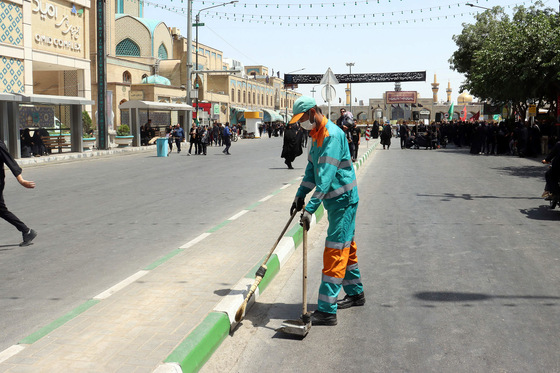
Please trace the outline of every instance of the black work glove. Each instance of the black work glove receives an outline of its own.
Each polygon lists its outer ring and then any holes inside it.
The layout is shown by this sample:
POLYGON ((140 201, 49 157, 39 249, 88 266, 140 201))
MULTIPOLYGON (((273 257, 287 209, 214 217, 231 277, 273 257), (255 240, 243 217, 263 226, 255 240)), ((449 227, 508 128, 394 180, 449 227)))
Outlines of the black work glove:
POLYGON ((294 200, 290 209, 290 215, 293 215, 295 211, 300 211, 302 210, 305 203, 305 202, 304 198, 298 197, 296 196, 294 200))

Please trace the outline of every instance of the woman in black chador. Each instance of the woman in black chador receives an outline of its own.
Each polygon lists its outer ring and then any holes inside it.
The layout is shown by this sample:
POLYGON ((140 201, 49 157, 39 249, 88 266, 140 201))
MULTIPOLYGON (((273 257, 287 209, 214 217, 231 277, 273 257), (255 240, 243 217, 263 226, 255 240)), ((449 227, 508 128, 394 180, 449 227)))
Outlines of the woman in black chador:
POLYGON ((302 148, 302 137, 295 128, 293 124, 288 124, 286 129, 284 133, 283 141, 283 145, 281 157, 285 159, 285 163, 289 169, 293 169, 292 163, 295 159, 295 158, 303 153, 302 148))

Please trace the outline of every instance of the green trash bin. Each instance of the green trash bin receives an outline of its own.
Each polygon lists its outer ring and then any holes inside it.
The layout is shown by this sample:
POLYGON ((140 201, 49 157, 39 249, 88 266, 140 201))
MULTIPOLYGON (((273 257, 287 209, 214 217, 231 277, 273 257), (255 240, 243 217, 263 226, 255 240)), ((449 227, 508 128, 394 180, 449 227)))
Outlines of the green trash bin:
POLYGON ((156 140, 157 152, 157 156, 160 157, 167 157, 168 155, 168 139, 164 137, 161 137, 156 140))

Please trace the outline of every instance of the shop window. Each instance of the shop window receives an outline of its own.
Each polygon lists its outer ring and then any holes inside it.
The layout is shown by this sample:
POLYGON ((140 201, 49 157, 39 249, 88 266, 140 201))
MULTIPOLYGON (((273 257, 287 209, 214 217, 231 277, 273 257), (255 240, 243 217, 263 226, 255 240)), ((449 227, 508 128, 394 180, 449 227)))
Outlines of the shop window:
POLYGON ((123 83, 127 83, 128 84, 132 83, 132 79, 131 74, 129 71, 124 71, 122 77, 123 83))
POLYGON ((127 38, 118 43, 116 47, 116 55, 119 56, 131 56, 140 57, 140 48, 135 42, 130 39, 127 38))
POLYGON ((158 51, 158 58, 162 60, 167 60, 168 58, 168 53, 166 48, 163 43, 159 46, 158 51))

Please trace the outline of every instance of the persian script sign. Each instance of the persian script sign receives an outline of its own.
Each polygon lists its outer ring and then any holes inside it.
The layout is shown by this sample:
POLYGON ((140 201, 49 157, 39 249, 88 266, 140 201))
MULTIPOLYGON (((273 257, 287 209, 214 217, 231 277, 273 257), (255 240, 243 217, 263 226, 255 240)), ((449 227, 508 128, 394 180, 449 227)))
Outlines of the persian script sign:
POLYGON ((417 100, 417 91, 387 91, 386 94, 386 104, 398 104, 402 103, 409 104, 416 104, 417 100))
POLYGON ((84 8, 77 9, 75 5, 59 0, 52 0, 48 1, 40 0, 32 0, 32 29, 34 42, 34 49, 37 49, 77 57, 84 58, 84 29, 85 25, 84 8))
MULTIPOLYGON (((339 83, 374 83, 397 82, 426 81, 426 71, 422 71, 418 72, 381 73, 353 74, 334 74, 339 83)), ((319 74, 310 74, 306 75, 302 74, 285 74, 284 77, 285 84, 320 84, 323 75, 319 74)))

